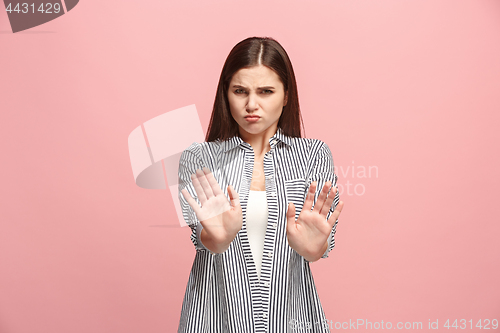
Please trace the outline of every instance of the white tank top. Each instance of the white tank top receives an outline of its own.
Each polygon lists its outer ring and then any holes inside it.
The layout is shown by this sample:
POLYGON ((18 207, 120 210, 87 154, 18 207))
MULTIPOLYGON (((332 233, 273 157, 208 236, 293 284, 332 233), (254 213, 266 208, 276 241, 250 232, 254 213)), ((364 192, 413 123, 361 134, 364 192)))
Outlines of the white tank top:
MULTIPOLYGON (((268 219, 268 208, 266 195, 266 191, 259 191, 249 190, 249 198, 247 204, 247 212, 246 217, 247 233, 253 258, 255 263, 258 276, 260 280, 260 276, 263 254, 264 242, 268 219)), ((204 246, 200 237, 203 226, 198 222, 196 232, 197 234, 198 242, 204 246)))
POLYGON ((246 212, 246 221, 247 233, 253 258, 256 266, 257 273, 260 280, 260 275, 262 263, 264 243, 268 220, 268 208, 266 195, 266 191, 259 191, 249 190, 249 197, 246 212))

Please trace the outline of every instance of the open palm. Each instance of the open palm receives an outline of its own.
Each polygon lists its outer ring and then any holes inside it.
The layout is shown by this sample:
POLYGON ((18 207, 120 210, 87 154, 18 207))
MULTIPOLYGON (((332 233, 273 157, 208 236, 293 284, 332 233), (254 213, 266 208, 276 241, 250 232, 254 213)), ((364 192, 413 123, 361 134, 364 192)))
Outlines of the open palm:
POLYGON ((287 236, 289 244, 296 252, 306 258, 317 257, 322 251, 335 222, 338 218, 343 208, 343 202, 340 201, 335 210, 330 216, 328 220, 326 218, 335 197, 336 191, 336 187, 332 187, 332 193, 328 194, 332 183, 329 181, 324 184, 321 192, 318 197, 313 209, 311 210, 317 186, 317 182, 313 182, 310 186, 305 202, 297 220, 295 220, 295 207, 293 203, 288 207, 287 214, 287 236))
POLYGON ((195 191, 201 204, 201 208, 198 204, 191 196, 187 190, 183 189, 181 192, 194 211, 198 219, 207 233, 217 243, 230 243, 234 238, 242 226, 242 209, 239 200, 239 196, 236 190, 229 184, 228 191, 231 201, 229 202, 213 175, 207 167, 202 170, 198 170, 191 177, 195 191))

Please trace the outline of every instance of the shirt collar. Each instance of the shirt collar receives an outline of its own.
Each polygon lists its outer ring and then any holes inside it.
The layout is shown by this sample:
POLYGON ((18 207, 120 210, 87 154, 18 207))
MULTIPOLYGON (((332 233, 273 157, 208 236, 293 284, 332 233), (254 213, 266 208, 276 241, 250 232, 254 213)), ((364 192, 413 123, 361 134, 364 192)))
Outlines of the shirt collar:
MULTIPOLYGON (((270 145, 272 150, 280 141, 289 146, 293 145, 294 141, 293 137, 286 136, 283 132, 281 128, 277 128, 276 132, 269 140, 270 145)), ((231 138, 222 142, 222 149, 224 153, 238 146, 243 145, 250 145, 244 141, 238 136, 235 136, 231 138)))

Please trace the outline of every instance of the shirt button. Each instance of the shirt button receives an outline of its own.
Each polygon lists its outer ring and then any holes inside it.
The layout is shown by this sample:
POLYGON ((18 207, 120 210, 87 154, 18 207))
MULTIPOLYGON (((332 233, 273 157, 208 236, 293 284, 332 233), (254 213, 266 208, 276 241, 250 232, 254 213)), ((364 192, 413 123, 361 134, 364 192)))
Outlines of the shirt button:
POLYGON ((264 284, 267 288, 268 286, 269 288, 270 284, 269 282, 265 282, 264 284))
POLYGON ((262 315, 265 320, 267 318, 267 314, 266 313, 262 313, 264 314, 262 315))
POLYGON ((272 227, 273 225, 273 228, 277 228, 277 223, 273 223, 272 227))
POLYGON ((268 252, 268 257, 271 258, 272 258, 273 253, 272 252, 268 252))
POLYGON ((272 192, 271 195, 272 197, 276 197, 276 193, 274 192, 272 192))

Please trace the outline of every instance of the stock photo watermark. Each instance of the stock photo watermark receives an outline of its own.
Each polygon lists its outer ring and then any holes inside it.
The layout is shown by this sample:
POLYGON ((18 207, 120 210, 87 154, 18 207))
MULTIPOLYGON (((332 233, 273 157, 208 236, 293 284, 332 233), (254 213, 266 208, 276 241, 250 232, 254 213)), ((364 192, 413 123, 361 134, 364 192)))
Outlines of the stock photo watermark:
MULTIPOLYGON (((371 165, 367 166, 363 165, 356 165, 354 161, 352 161, 352 165, 344 166, 334 166, 334 174, 338 176, 337 187, 339 192, 339 196, 345 195, 350 196, 363 196, 366 192, 366 185, 364 182, 366 179, 377 178, 379 177, 379 171, 378 166, 371 165)), ((255 161, 254 164, 253 176, 258 179, 264 179, 263 169, 263 163, 260 161, 255 161)))
POLYGON ((387 329, 412 330, 432 329, 433 330, 443 329, 450 330, 448 329, 475 330, 481 329, 488 330, 495 330, 499 327, 497 319, 461 319, 433 320, 429 319, 425 322, 419 321, 387 321, 381 320, 377 321, 373 321, 365 319, 358 319, 346 321, 336 321, 325 319, 320 322, 301 321, 293 319, 289 321, 289 330, 296 331, 312 330, 314 326, 319 327, 340 330, 349 330, 368 329, 372 330, 387 329))
POLYGON ((362 181, 371 178, 378 178, 379 174, 378 166, 373 166, 355 165, 354 161, 352 161, 352 165, 344 166, 334 166, 334 173, 338 176, 341 181, 337 183, 338 190, 340 196, 344 195, 351 196, 363 196, 366 192, 366 184, 362 181), (346 179, 345 184, 342 180, 346 179))
POLYGON ((79 0, 39 1, 41 0, 21 1, 14 1, 4 0, 5 9, 7 13, 12 31, 14 33, 29 29, 46 23, 55 19, 65 14, 74 8, 78 4, 79 0))

